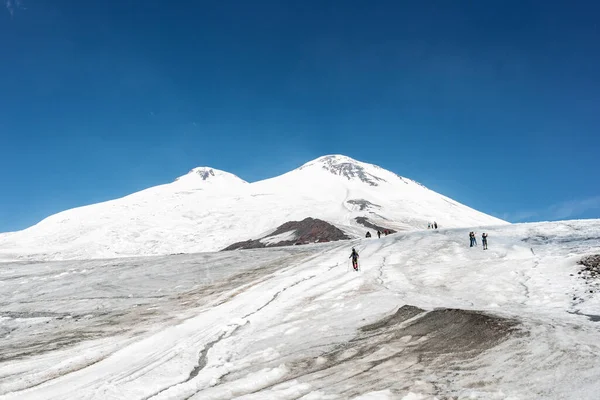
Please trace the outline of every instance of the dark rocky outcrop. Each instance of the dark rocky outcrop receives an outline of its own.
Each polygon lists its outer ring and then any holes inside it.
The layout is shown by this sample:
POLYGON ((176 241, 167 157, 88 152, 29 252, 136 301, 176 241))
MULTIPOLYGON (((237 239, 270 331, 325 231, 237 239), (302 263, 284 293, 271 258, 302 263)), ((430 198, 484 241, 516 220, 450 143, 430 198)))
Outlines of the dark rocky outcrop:
POLYGON ((329 223, 319 219, 307 218, 301 221, 289 221, 278 227, 273 233, 258 239, 249 240, 235 243, 223 249, 222 251, 242 249, 250 249, 270 247, 276 247, 306 244, 320 242, 327 242, 340 240, 351 239, 343 231, 329 223), (289 232, 294 232, 294 238, 290 240, 285 240, 271 244, 263 242, 263 240, 283 234, 289 232))
POLYGON ((584 266, 588 270, 593 271, 591 270, 598 272, 596 273, 600 273, 600 254, 598 255, 593 255, 587 256, 581 259, 578 263, 579 264, 584 266))
POLYGON ((590 255, 581 259, 578 263, 584 267, 578 274, 582 276, 586 281, 597 281, 600 277, 600 255, 590 255))
POLYGON ((358 223, 368 228, 369 228, 383 232, 387 230, 389 234, 393 233, 396 233, 396 231, 392 229, 379 226, 372 223, 365 217, 356 217, 355 219, 357 223, 358 223))
POLYGON ((215 176, 215 174, 213 170, 211 169, 205 169, 201 170, 198 170, 197 173, 203 180, 207 180, 210 176, 215 176))

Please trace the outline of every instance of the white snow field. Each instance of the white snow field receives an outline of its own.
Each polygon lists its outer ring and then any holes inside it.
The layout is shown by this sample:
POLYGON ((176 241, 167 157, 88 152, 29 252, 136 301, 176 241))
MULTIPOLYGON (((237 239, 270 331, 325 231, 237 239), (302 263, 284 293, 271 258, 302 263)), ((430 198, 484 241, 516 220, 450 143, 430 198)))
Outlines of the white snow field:
POLYGON ((597 399, 600 391, 600 284, 576 263, 585 255, 600 253, 600 220, 495 226, 489 228, 489 250, 468 246, 468 229, 404 232, 385 237, 300 246, 227 252, 102 260, 4 263, 0 269, 0 399, 235 399, 597 399), (360 252, 361 271, 349 270, 348 259, 352 245, 360 252))
POLYGON ((229 173, 210 168, 197 168, 172 183, 155 187, 115 200, 65 211, 49 217, 34 226, 19 232, 0 234, 0 260, 48 260, 85 259, 218 251, 236 242, 260 238, 283 223, 310 217, 324 220, 337 226, 352 237, 363 237, 368 229, 356 222, 356 217, 366 217, 372 222, 398 231, 426 229, 428 223, 436 221, 441 228, 502 224, 506 222, 479 212, 375 165, 363 163, 344 156, 323 156, 293 171, 272 179, 248 183, 229 173))

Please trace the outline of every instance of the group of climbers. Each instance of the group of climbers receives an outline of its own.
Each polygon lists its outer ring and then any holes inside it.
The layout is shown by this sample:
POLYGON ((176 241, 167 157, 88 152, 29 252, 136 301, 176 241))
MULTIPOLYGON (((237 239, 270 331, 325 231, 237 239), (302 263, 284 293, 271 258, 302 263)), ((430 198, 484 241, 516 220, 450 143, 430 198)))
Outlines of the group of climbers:
MULTIPOLYGON (((477 247, 477 242, 475 234, 472 230, 469 234, 470 242, 470 247, 477 247)), ((488 250, 488 244, 487 240, 488 234, 484 232, 482 235, 482 242, 483 250, 488 250)), ((383 230, 383 232, 377 229, 377 234, 378 238, 381 238, 382 232, 386 237, 390 232, 387 230, 383 230)), ((428 224, 428 229, 438 229, 438 225, 436 221, 428 224)), ((365 238, 371 238, 372 236, 370 232, 371 231, 367 231, 365 238)))
MULTIPOLYGON (((358 264, 358 260, 359 256, 357 251, 353 247, 350 257, 348 257, 352 259, 352 263, 354 270, 358 271, 359 267, 358 264)), ((469 233, 470 243, 470 247, 476 247, 477 245, 476 235, 473 230, 469 233)), ((482 244, 483 250, 488 250, 488 234, 484 232, 481 237, 482 239, 482 244)), ((428 224, 428 229, 438 229, 437 222, 432 223, 428 224)), ((381 231, 377 230, 378 239, 380 238, 382 233, 381 231)), ((368 231, 365 238, 370 238, 372 234, 368 231)), ((387 236, 389 233, 388 229, 382 232, 387 236)))
MULTIPOLYGON (((475 234, 472 230, 469 234, 470 242, 470 247, 476 247, 477 245, 475 234)), ((488 234, 484 232, 482 235, 482 242, 483 250, 487 250, 488 248, 488 241, 487 243, 488 234)))
MULTIPOLYGON (((386 236, 392 233, 388 230, 386 229, 382 231, 378 230, 377 229, 377 234, 378 238, 381 238, 382 233, 383 234, 386 236)), ((370 232, 371 231, 367 231, 366 235, 364 236, 367 238, 371 238, 372 236, 370 232)))

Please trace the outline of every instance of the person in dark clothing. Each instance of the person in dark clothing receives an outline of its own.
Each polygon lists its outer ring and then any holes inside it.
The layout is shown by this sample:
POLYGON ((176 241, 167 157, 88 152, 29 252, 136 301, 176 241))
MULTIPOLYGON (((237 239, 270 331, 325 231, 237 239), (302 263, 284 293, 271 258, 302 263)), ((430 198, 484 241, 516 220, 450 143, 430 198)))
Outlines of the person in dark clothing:
POLYGON ((434 229, 438 229, 437 221, 436 223, 434 220, 434 229))
POLYGON ((366 238, 370 238, 371 236, 370 232, 367 232, 366 237, 366 238))
POLYGON ((470 247, 473 247, 475 244, 475 237, 474 232, 470 232, 469 234, 470 242, 470 247))
POLYGON ((482 236, 482 241, 483 249, 486 250, 487 250, 488 246, 487 241, 487 237, 488 237, 487 233, 483 233, 482 236))
POLYGON ((351 254, 349 258, 351 257, 354 270, 358 270, 358 261, 359 255, 355 248, 352 248, 352 250, 351 254))
POLYGON ((381 237, 381 233, 378 229, 377 234, 379 239, 381 237))

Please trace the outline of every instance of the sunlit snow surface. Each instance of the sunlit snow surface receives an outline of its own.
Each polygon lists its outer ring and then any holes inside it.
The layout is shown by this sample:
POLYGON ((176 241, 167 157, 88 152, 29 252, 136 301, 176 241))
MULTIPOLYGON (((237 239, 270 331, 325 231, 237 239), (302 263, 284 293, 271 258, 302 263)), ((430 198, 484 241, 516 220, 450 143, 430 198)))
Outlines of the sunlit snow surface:
POLYGON ((600 392, 600 323, 592 321, 600 314, 599 283, 582 279, 577 261, 584 255, 600 253, 600 221, 570 222, 495 227, 489 230, 489 250, 468 247, 468 230, 425 231, 328 244, 205 254, 109 260, 0 264, 0 398, 5 399, 403 399, 597 399, 600 392), (347 258, 352 245, 360 252, 361 271, 350 270, 347 258))

